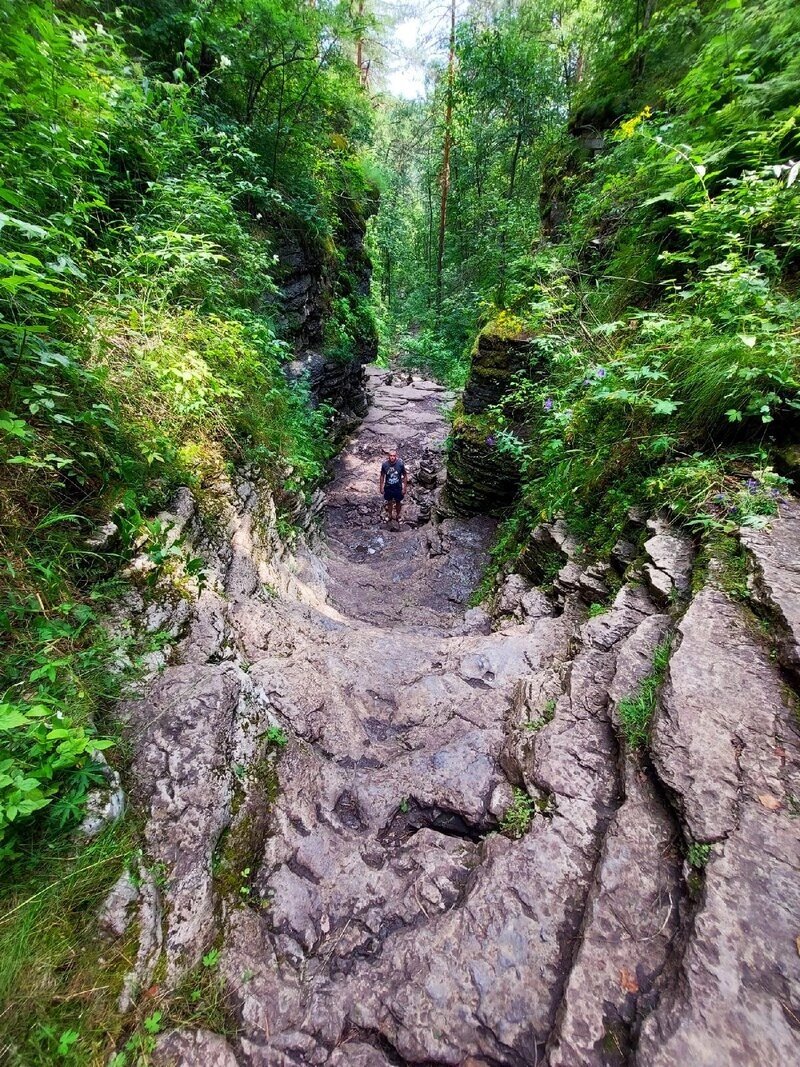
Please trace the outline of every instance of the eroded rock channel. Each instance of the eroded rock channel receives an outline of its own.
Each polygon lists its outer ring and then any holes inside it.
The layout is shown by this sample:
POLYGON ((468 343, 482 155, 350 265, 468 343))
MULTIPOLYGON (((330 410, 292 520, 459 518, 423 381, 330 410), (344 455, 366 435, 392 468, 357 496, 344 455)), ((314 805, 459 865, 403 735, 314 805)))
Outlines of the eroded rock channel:
POLYGON ((511 574, 487 610, 467 608, 487 557, 493 521, 454 518, 442 501, 445 392, 433 383, 370 371, 370 412, 342 454, 322 512, 323 534, 291 552, 277 539, 268 501, 245 479, 223 496, 222 535, 203 534, 187 493, 180 499, 172 522, 199 546, 208 562, 209 583, 191 603, 124 606, 151 628, 172 628, 172 656, 126 711, 136 754, 132 779, 147 813, 147 853, 138 879, 121 879, 104 917, 109 930, 140 922, 140 949, 122 1009, 150 982, 164 956, 167 983, 176 984, 214 946, 236 1036, 181 1030, 161 1037, 154 1059, 160 1064, 281 1065, 789 1064, 800 1057, 800 756, 792 672, 798 663, 797 582, 785 569, 800 549, 800 509, 786 505, 771 537, 746 540, 764 614, 782 629, 774 651, 749 610, 730 597, 712 566, 703 578, 687 537, 656 518, 647 532, 641 557, 619 560, 616 574, 588 564, 559 522, 537 530, 538 546, 559 561, 559 574, 545 591, 511 574), (397 443, 412 474, 411 521, 394 533, 381 522, 376 476, 384 447, 397 443), (620 727, 621 707, 638 693, 669 641, 671 650, 647 748, 631 750, 620 727), (524 814, 518 837, 501 831, 520 803, 524 814), (606 592, 607 609, 590 619, 588 607, 606 592))

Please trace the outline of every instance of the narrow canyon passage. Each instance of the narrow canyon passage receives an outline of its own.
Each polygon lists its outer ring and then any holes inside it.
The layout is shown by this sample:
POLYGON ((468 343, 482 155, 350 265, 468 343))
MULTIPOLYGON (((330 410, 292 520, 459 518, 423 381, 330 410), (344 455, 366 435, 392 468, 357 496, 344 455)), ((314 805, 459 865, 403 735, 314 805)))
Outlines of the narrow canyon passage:
POLYGON ((796 0, 646 0, 642 2, 209 0, 0 0, 0 883, 0 1067, 800 1067, 800 3, 796 0), (389 522, 379 482, 382 463, 396 448, 410 476, 402 523, 389 522))
POLYGON ((161 1038, 155 1062, 261 1065, 322 1064, 619 1064, 730 1063, 747 1046, 747 1062, 791 1062, 795 1008, 798 823, 762 800, 799 787, 797 734, 779 670, 734 603, 709 583, 679 620, 673 606, 689 588, 695 555, 687 538, 660 521, 653 524, 643 565, 629 570, 605 612, 587 620, 587 606, 610 575, 582 562, 580 549, 560 522, 539 527, 534 547, 561 567, 547 591, 514 574, 505 580, 489 614, 467 604, 487 559, 493 521, 451 517, 441 496, 447 396, 438 385, 372 368, 370 412, 339 458, 323 511, 323 538, 293 553, 259 549, 254 488, 240 485, 217 581, 201 594, 177 658, 128 711, 137 740, 136 779, 149 810, 147 837, 151 857, 169 873, 150 944, 166 952, 168 981, 178 982, 213 942, 237 1037, 180 1029, 161 1038), (676 649, 653 736, 651 764, 619 741, 619 707, 650 674, 655 650, 672 635, 676 649), (406 524, 392 532, 382 520, 377 478, 385 448, 397 444, 412 477, 406 524), (705 870, 686 877, 684 840, 719 842, 705 870), (263 758, 258 747, 265 734, 280 739, 263 758), (752 858, 766 834, 776 847, 752 858), (712 1041, 723 1058, 701 1058, 712 1041))

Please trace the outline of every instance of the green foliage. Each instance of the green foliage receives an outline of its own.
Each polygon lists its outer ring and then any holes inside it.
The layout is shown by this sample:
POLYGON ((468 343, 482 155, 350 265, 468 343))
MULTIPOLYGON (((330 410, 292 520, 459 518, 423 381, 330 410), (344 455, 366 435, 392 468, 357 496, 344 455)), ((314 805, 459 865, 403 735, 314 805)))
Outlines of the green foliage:
MULTIPOLYGON (((626 525, 630 506, 669 507, 694 528, 720 530, 768 523, 788 485, 772 470, 771 449, 795 434, 800 407, 797 323, 800 319, 796 280, 800 257, 800 144, 796 98, 787 88, 797 80, 800 21, 796 5, 780 0, 760 5, 715 2, 700 9, 684 0, 672 0, 641 15, 640 5, 575 5, 559 28, 567 57, 581 53, 582 77, 577 93, 569 59, 562 70, 541 68, 552 99, 572 98, 571 137, 551 114, 531 143, 528 180, 541 191, 542 219, 531 204, 523 234, 546 228, 548 242, 507 245, 495 193, 492 222, 473 220, 468 241, 479 250, 492 241, 504 270, 469 280, 460 306, 494 317, 491 306, 508 308, 532 342, 531 373, 520 375, 494 412, 498 443, 522 468, 522 500, 503 543, 524 545, 525 527, 561 513, 596 550, 608 551, 626 525), (593 158, 583 141, 592 126, 605 147, 593 158)), ((485 33, 512 53, 524 19, 536 17, 532 2, 515 19, 480 17, 462 30, 462 78, 470 71, 470 85, 458 102, 466 124, 479 86, 495 83, 494 115, 512 116, 516 91, 475 44, 485 33)), ((465 166, 451 192, 452 229, 468 217, 477 189, 476 171, 465 166)), ((480 163, 488 174, 508 163, 507 144, 490 122, 483 122, 488 137, 480 163)), ((460 329, 448 333, 446 300, 436 328, 442 344, 458 360, 464 348, 460 329)), ((468 155, 481 140, 466 126, 459 150, 468 155)), ((470 258, 462 246, 458 265, 470 258)))
POLYGON ((623 734, 630 749, 639 749, 644 747, 647 741, 653 713, 655 709, 658 691, 666 673, 670 654, 670 642, 666 641, 658 645, 654 654, 652 672, 640 684, 636 693, 621 700, 618 706, 618 713, 623 734))
POLYGON ((74 841, 40 850, 29 866, 26 877, 0 889, 0 1001, 4 1006, 2 1047, 10 1064, 66 1063, 75 1066, 107 1060, 122 1024, 115 1016, 115 1005, 135 945, 127 937, 111 944, 96 937, 96 915, 104 899, 119 876, 131 850, 130 835, 113 828, 75 855, 74 841))
POLYGON ((267 730, 265 735, 267 742, 280 748, 287 747, 289 738, 286 733, 278 726, 270 726, 267 730))
POLYGON ((241 463, 257 467, 272 484, 278 507, 292 513, 298 496, 320 479, 331 450, 326 437, 329 409, 312 410, 307 383, 290 384, 283 369, 292 352, 278 319, 279 246, 288 230, 318 259, 335 293, 329 321, 345 356, 374 336, 369 310, 347 269, 349 224, 371 210, 372 186, 362 152, 369 134, 370 109, 350 56, 356 25, 345 5, 304 6, 279 0, 247 0, 237 7, 143 0, 130 10, 109 5, 0 0, 0 418, 0 600, 2 741, 0 764, 0 858, 24 854, 41 833, 66 829, 80 818, 86 791, 101 775, 93 756, 110 745, 108 712, 118 686, 112 650, 95 620, 100 582, 141 539, 154 566, 151 579, 172 568, 203 585, 202 562, 189 559, 146 515, 162 505, 176 485, 189 483, 204 501, 221 475, 241 463), (112 514, 124 540, 118 558, 85 546, 86 535, 112 514))
POLYGON ((514 796, 513 802, 505 812, 500 822, 500 830, 511 838, 518 839, 526 833, 537 810, 535 802, 523 789, 515 787, 513 792, 514 796))
POLYGON ((466 383, 468 364, 461 353, 454 353, 451 347, 439 335, 434 329, 427 327, 415 333, 398 333, 393 340, 393 351, 398 357, 401 365, 427 374, 455 390, 462 389, 466 383))
POLYGON ((701 452, 677 461, 650 478, 645 484, 651 498, 666 502, 675 514, 686 519, 687 525, 701 530, 730 533, 741 527, 764 528, 777 513, 790 484, 787 479, 775 473, 771 467, 758 465, 766 462, 765 452, 745 453, 732 452, 723 457, 705 457, 701 452))
POLYGON ((694 842, 687 847, 686 856, 689 863, 694 869, 701 870, 706 866, 711 856, 711 845, 694 842))
POLYGON ((557 701, 553 698, 549 698, 546 702, 540 715, 535 717, 524 723, 523 728, 527 731, 535 733, 552 721, 555 715, 556 705, 557 701))
POLYGON ((742 602, 749 602, 751 595, 748 582, 749 576, 747 554, 736 536, 713 532, 705 538, 699 561, 700 566, 696 568, 697 576, 692 580, 697 589, 706 579, 711 563, 714 567, 714 579, 729 596, 742 602))
POLYGON ((505 307, 511 289, 513 265, 527 254, 539 228, 540 165, 561 123, 566 92, 559 74, 563 60, 561 36, 550 9, 535 0, 501 9, 475 8, 461 21, 457 35, 457 62, 454 92, 454 140, 450 164, 451 185, 447 215, 441 300, 436 277, 444 107, 448 84, 444 69, 436 69, 433 90, 426 101, 388 101, 378 116, 377 155, 386 162, 383 183, 386 191, 372 232, 375 245, 375 295, 381 306, 382 327, 390 348, 399 347, 405 361, 459 388, 463 384, 468 367, 468 351, 476 329, 493 302, 505 307))
MULTIPOLYGON (((0 603, 0 632, 3 636, 0 670, 6 689, 0 704, 0 856, 6 864, 26 853, 32 822, 45 823, 53 834, 70 826, 82 815, 82 802, 88 789, 104 780, 96 755, 112 746, 112 741, 98 737, 92 715, 100 703, 117 693, 117 680, 109 667, 113 651, 89 604, 78 602, 61 602, 48 609, 41 596, 12 585, 0 603)), ((38 575, 59 588, 59 572, 47 565, 38 567, 38 575)))

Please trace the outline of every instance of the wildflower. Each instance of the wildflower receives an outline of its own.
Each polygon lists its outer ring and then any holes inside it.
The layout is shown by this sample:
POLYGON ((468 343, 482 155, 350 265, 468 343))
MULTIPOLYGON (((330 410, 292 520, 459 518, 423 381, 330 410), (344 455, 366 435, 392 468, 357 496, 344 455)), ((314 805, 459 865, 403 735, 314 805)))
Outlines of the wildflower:
POLYGON ((88 40, 86 34, 82 31, 73 30, 70 34, 71 39, 74 45, 84 52, 86 50, 87 40, 88 40))
POLYGON ((714 497, 715 500, 721 502, 726 501, 727 497, 726 493, 722 492, 717 492, 714 497))
POLYGON ((552 399, 548 397, 544 402, 544 410, 549 412, 553 409, 554 403, 552 399))
POLYGON ((219 60, 219 64, 220 68, 225 69, 230 68, 232 64, 231 59, 226 55, 222 54, 219 60))
POLYGON ((759 482, 755 479, 751 477, 752 478, 748 478, 746 485, 748 490, 751 494, 757 490, 759 486, 759 482))
POLYGON ((601 379, 605 377, 607 372, 605 368, 601 367, 596 369, 596 376, 601 379))
POLYGON ((486 436, 486 444, 490 447, 494 447, 496 443, 496 438, 492 435, 486 436))

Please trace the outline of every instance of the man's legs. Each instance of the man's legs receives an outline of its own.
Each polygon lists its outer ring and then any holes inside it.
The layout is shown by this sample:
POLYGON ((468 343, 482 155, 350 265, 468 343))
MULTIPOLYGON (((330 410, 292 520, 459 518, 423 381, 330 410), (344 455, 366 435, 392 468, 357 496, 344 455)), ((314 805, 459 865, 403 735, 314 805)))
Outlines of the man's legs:
POLYGON ((396 513, 396 520, 400 523, 402 503, 398 497, 392 494, 386 496, 386 504, 389 521, 393 521, 396 513))

